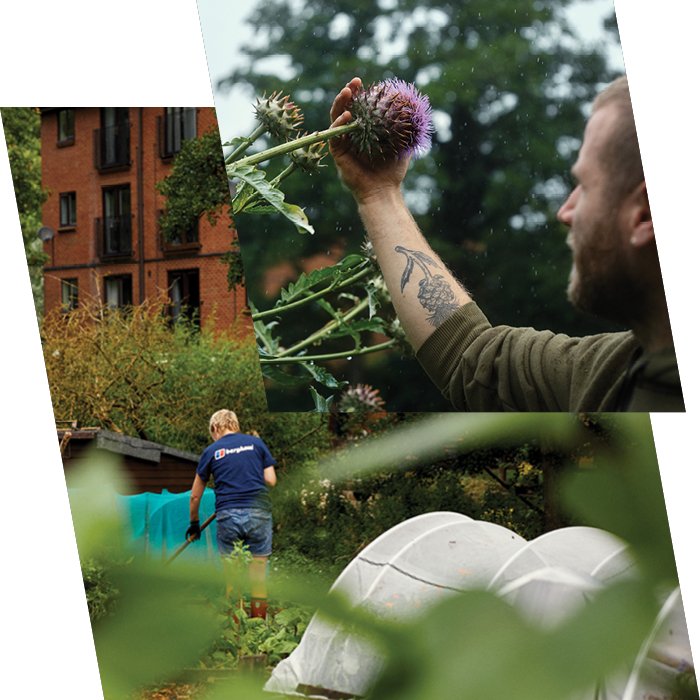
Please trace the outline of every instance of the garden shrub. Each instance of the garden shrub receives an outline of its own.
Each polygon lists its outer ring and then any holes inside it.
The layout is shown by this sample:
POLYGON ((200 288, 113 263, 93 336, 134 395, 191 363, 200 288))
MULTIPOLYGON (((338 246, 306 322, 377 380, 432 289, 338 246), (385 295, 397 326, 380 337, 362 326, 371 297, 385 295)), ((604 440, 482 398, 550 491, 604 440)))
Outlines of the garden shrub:
POLYGON ((172 324, 163 311, 163 300, 155 300, 126 310, 110 311, 93 303, 87 303, 67 314, 56 311, 47 315, 42 326, 44 355, 55 416, 59 420, 77 420, 81 425, 100 427, 194 452, 200 452, 209 442, 208 419, 218 408, 229 407, 237 412, 243 431, 257 430, 270 447, 273 454, 281 453, 284 460, 292 464, 302 457, 315 456, 328 445, 328 431, 317 415, 307 414, 272 415, 268 413, 255 344, 251 336, 246 338, 235 332, 229 334, 215 333, 209 328, 198 329, 186 322, 172 324))

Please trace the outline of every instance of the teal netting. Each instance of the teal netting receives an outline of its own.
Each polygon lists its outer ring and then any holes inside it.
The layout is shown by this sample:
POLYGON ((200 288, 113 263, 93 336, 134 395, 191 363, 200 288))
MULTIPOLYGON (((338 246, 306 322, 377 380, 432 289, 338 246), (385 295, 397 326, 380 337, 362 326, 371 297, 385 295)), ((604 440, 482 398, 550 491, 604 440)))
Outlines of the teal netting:
MULTIPOLYGON (((118 495, 117 499, 125 514, 133 546, 138 551, 152 557, 167 559, 185 542, 185 532, 189 525, 189 504, 190 492, 180 493, 171 493, 164 489, 161 493, 145 493, 126 496, 118 495)), ((214 520, 202 533, 201 539, 190 544, 179 556, 183 559, 203 557, 218 561, 218 552, 216 544, 216 524, 214 520)), ((214 493, 212 489, 205 489, 200 506, 200 522, 203 523, 214 511, 214 493)))

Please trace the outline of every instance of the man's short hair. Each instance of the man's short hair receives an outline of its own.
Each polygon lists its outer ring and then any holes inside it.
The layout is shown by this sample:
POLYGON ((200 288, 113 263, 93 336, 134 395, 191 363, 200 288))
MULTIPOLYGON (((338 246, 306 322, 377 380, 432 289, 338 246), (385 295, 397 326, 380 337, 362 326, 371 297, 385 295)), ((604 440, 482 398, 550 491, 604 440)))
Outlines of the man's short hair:
POLYGON ((624 74, 612 82, 597 96, 592 105, 593 112, 609 105, 617 110, 617 119, 603 155, 603 164, 609 175, 612 194, 617 197, 626 195, 644 180, 644 175, 627 78, 624 74))
POLYGON ((235 412, 227 409, 220 409, 212 415, 209 421, 209 430, 212 435, 214 431, 224 432, 227 431, 238 432, 240 429, 239 422, 235 412))

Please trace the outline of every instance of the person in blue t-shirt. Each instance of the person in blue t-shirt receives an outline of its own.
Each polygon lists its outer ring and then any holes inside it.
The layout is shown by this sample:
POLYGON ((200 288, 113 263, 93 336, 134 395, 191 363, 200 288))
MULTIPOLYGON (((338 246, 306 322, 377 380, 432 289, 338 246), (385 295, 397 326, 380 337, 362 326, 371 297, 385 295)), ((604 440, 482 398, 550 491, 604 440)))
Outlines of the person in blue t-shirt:
POLYGON ((214 442, 203 451, 197 467, 190 498, 190 525, 185 538, 199 539, 201 532, 199 518, 200 501, 207 483, 212 476, 214 482, 218 548, 223 558, 231 554, 235 543, 240 542, 248 546, 252 559, 249 571, 251 587, 251 617, 265 617, 267 606, 266 575, 267 562, 272 546, 272 515, 268 489, 275 486, 277 479, 275 468, 276 463, 265 443, 257 436, 241 433, 238 418, 232 410, 222 409, 212 415, 209 422, 209 431, 214 442))

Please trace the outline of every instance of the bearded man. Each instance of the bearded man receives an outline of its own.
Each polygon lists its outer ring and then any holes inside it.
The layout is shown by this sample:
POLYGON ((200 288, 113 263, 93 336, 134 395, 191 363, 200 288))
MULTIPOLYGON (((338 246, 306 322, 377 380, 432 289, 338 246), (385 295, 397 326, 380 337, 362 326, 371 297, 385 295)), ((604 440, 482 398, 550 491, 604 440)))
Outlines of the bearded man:
MULTIPOLYGON (((575 338, 547 331, 492 325, 426 242, 405 203, 400 188, 409 164, 408 156, 371 165, 353 155, 347 136, 331 141, 331 151, 343 182, 352 192, 403 328, 426 372, 458 411, 683 411, 684 406, 650 209, 626 76, 621 76, 600 93, 594 103, 572 174, 577 184, 557 214, 570 231, 567 240, 573 259, 567 295, 575 307, 624 324, 630 331, 575 338)), ((349 104, 363 85, 356 77, 339 92, 330 111, 333 127, 350 122, 349 104)))

